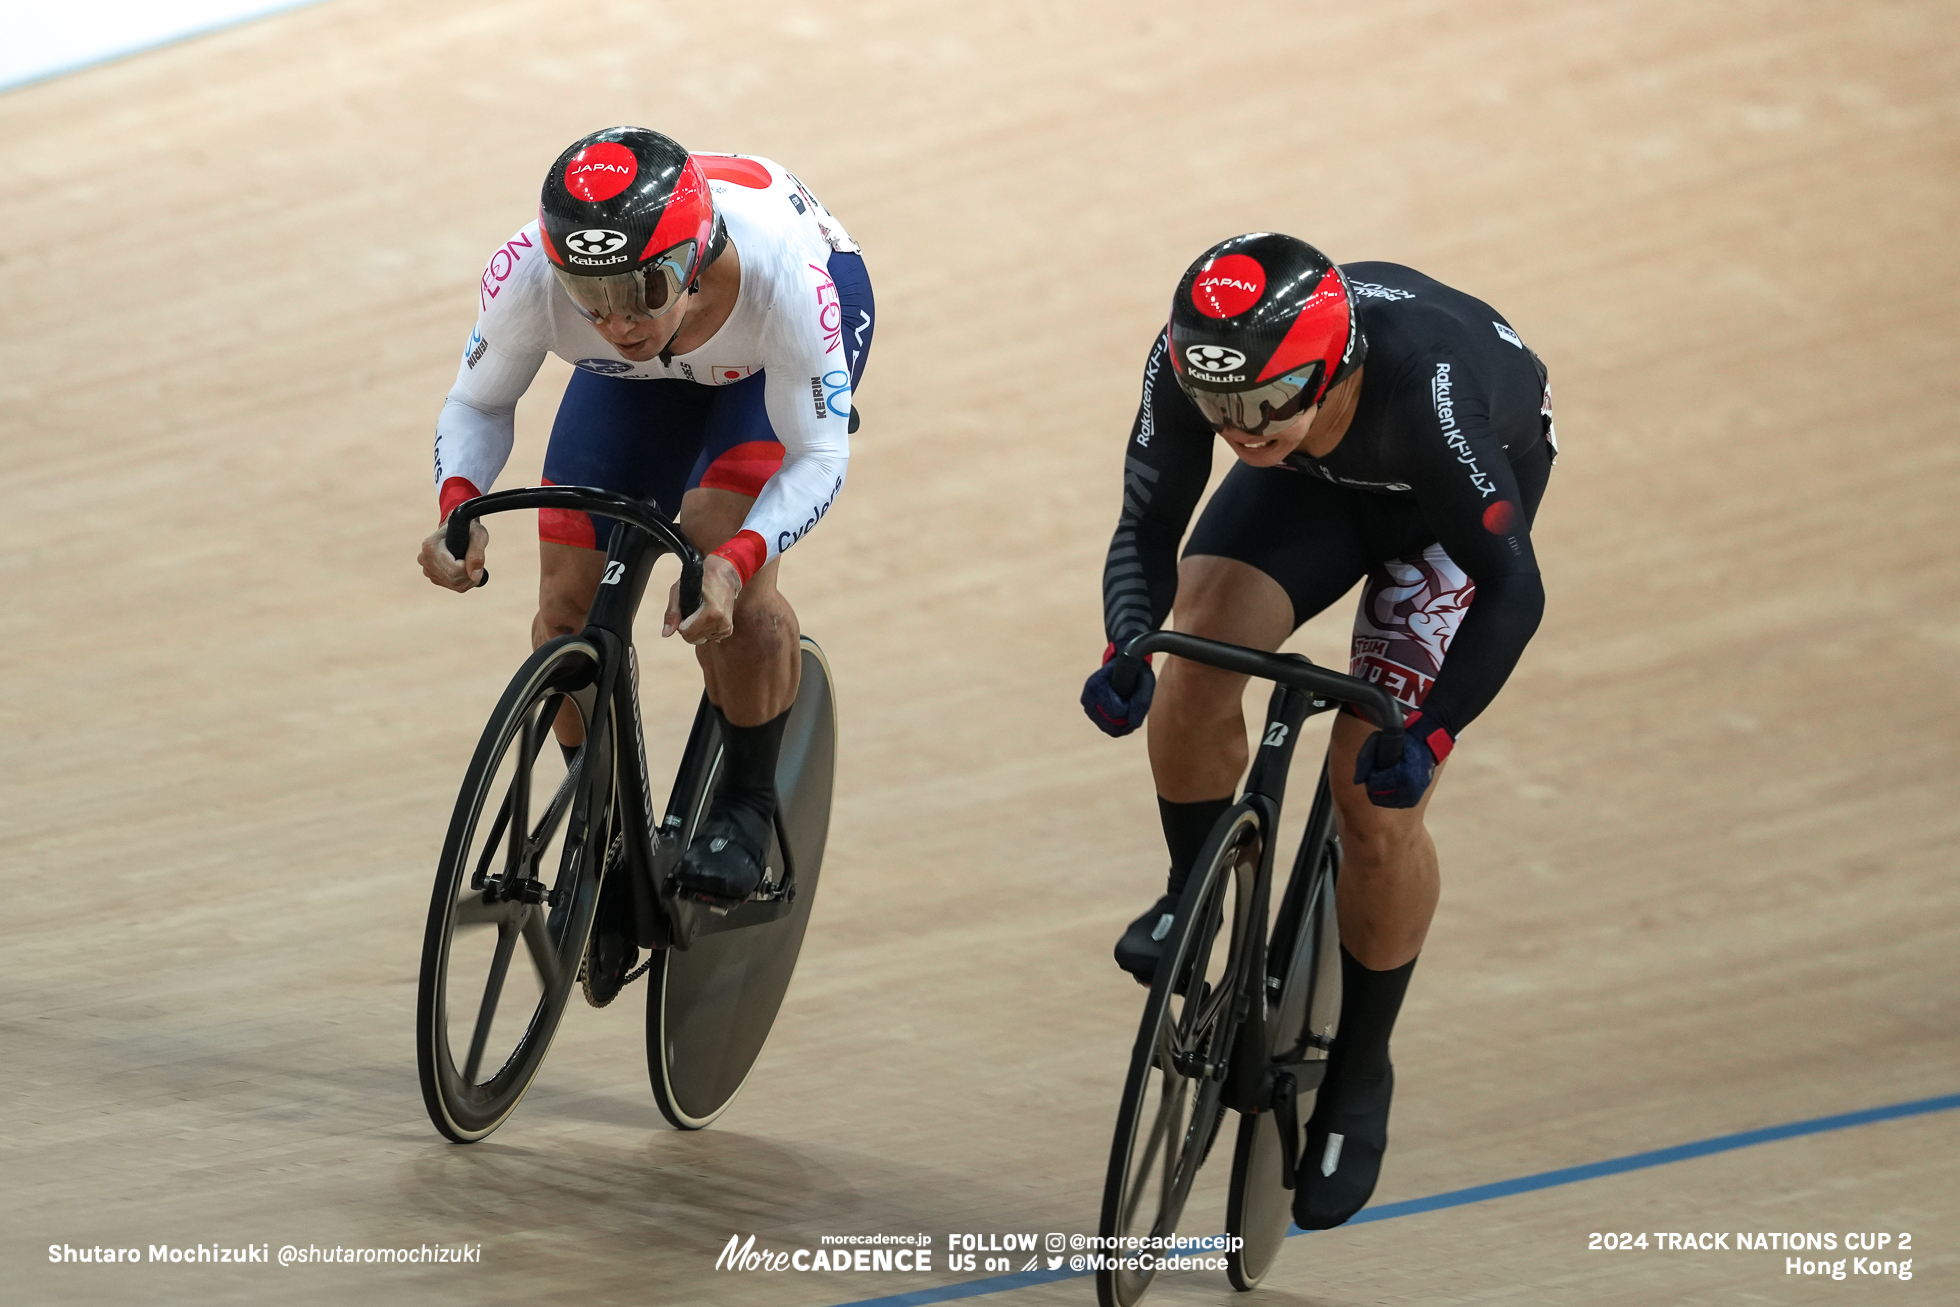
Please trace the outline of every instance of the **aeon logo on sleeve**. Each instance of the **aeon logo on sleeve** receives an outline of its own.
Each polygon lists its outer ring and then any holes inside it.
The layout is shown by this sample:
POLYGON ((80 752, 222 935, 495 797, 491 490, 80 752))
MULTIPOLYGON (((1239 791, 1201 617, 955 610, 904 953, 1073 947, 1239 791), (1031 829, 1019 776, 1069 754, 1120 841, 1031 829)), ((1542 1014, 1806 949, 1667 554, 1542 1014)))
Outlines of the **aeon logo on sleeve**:
POLYGON ((576 252, 590 256, 610 254, 624 245, 628 239, 623 232, 609 229, 584 229, 570 233, 565 239, 565 243, 576 252))
POLYGON ((1191 370, 1203 379, 1223 379, 1242 370, 1247 360, 1243 353, 1231 348, 1216 346, 1192 346, 1185 349, 1185 358, 1191 370))
POLYGON ((826 342, 825 353, 834 352, 840 348, 842 341, 842 308, 838 290, 825 268, 813 263, 805 265, 816 274, 815 295, 818 311, 818 326, 826 342))
POLYGON ((1266 286, 1266 275, 1262 266, 1251 256, 1230 253, 1215 260, 1199 273, 1193 284, 1191 296, 1194 307, 1207 316, 1216 319, 1234 317, 1250 309, 1258 302, 1266 286))
POLYGON ((615 142, 599 142, 587 147, 574 156, 567 164, 564 177, 565 188, 575 197, 590 202, 599 202, 613 198, 631 184, 637 173, 637 160, 628 148, 615 142))

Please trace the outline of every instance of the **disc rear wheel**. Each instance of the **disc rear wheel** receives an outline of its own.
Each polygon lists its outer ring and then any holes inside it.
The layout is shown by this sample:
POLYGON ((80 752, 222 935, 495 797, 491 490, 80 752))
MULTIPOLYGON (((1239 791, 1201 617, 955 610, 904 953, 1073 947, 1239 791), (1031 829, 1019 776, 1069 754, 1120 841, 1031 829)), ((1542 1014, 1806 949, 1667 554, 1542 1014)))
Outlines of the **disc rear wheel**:
MULTIPOLYGON (((791 980, 813 904, 826 845, 835 766, 836 714, 828 664, 814 640, 802 638, 800 686, 783 737, 776 776, 780 821, 765 853, 765 885, 791 887, 772 900, 766 893, 733 909, 715 932, 696 937, 687 949, 664 948, 650 970, 646 1036, 649 1075, 656 1101, 666 1119, 679 1129, 702 1129, 724 1112, 748 1078, 767 1038, 791 980)), ((716 787, 721 750, 714 746, 683 799, 683 846, 701 826, 716 787)))
POLYGON ((1329 824, 1327 835, 1303 873, 1299 901, 1283 904, 1268 957, 1266 1043, 1275 1069, 1303 1086, 1295 1095, 1291 1121, 1275 1110, 1240 1117, 1228 1198, 1226 1234, 1239 1237, 1241 1247, 1227 1253, 1227 1278, 1240 1291, 1253 1289, 1270 1269, 1291 1227, 1293 1191, 1283 1187, 1283 1166, 1287 1153, 1297 1162, 1303 1146, 1302 1132, 1318 1095, 1315 1087, 1335 1031, 1340 1005, 1339 937, 1334 894, 1340 846, 1329 824))

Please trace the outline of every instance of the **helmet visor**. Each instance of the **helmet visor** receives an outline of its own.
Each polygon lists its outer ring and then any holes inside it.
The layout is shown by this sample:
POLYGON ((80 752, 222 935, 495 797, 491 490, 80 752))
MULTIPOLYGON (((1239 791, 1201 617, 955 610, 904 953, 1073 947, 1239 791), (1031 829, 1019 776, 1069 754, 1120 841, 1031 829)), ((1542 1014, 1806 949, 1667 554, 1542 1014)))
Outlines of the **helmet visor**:
POLYGON ((634 270, 598 276, 580 276, 554 264, 553 271, 584 317, 592 321, 615 316, 630 319, 657 319, 669 313, 679 302, 693 263, 695 242, 691 239, 668 250, 634 270))
POLYGON ((1231 428, 1256 435, 1270 425, 1286 423, 1310 406, 1309 375, 1294 374, 1254 388, 1227 392, 1215 392, 1186 387, 1185 392, 1214 429, 1231 428))

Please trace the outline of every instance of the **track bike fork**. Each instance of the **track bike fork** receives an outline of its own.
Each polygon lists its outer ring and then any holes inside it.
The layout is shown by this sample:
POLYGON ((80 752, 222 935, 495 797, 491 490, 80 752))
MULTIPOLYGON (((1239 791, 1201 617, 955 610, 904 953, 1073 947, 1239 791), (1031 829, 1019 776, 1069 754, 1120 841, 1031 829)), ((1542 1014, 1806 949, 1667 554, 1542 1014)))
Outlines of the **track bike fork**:
POLYGON ((1264 1110, 1273 1104, 1274 1081, 1267 1042, 1267 921, 1281 802, 1301 723, 1314 711, 1326 708, 1326 701, 1282 683, 1274 685, 1264 728, 1247 780, 1242 800, 1260 803, 1266 815, 1266 830, 1250 917, 1251 925, 1238 1001, 1241 1006, 1224 1093, 1224 1104, 1246 1115, 1264 1110))
POLYGON ((656 877, 661 865, 661 827, 654 809, 638 693, 637 657, 632 640, 633 625, 655 562, 666 551, 647 535, 616 521, 608 542, 605 569, 588 612, 584 636, 602 651, 605 670, 594 720, 606 723, 613 762, 609 807, 624 843, 617 870, 628 877, 634 938, 641 947, 658 948, 671 942, 671 925, 658 903, 656 877))

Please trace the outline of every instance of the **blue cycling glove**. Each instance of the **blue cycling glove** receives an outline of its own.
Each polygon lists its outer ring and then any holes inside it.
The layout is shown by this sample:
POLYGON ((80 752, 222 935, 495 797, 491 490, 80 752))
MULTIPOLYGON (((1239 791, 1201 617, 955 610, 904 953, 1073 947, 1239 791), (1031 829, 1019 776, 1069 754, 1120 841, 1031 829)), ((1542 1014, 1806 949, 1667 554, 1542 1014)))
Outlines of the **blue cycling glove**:
POLYGON ((1376 761, 1376 751, 1383 734, 1378 730, 1365 739, 1357 755, 1354 783, 1365 786, 1371 803, 1378 807, 1407 809, 1417 805, 1428 788, 1435 768, 1453 749, 1454 740, 1441 724, 1423 722, 1419 711, 1405 722, 1406 735, 1401 757, 1393 766, 1379 766, 1376 761))
POLYGON ((1118 737, 1126 735, 1141 725, 1152 701, 1155 681, 1154 673, 1147 660, 1129 698, 1125 701, 1112 686, 1114 643, 1106 650, 1103 665, 1086 680, 1080 699, 1084 712, 1094 724, 1107 735, 1118 737))

